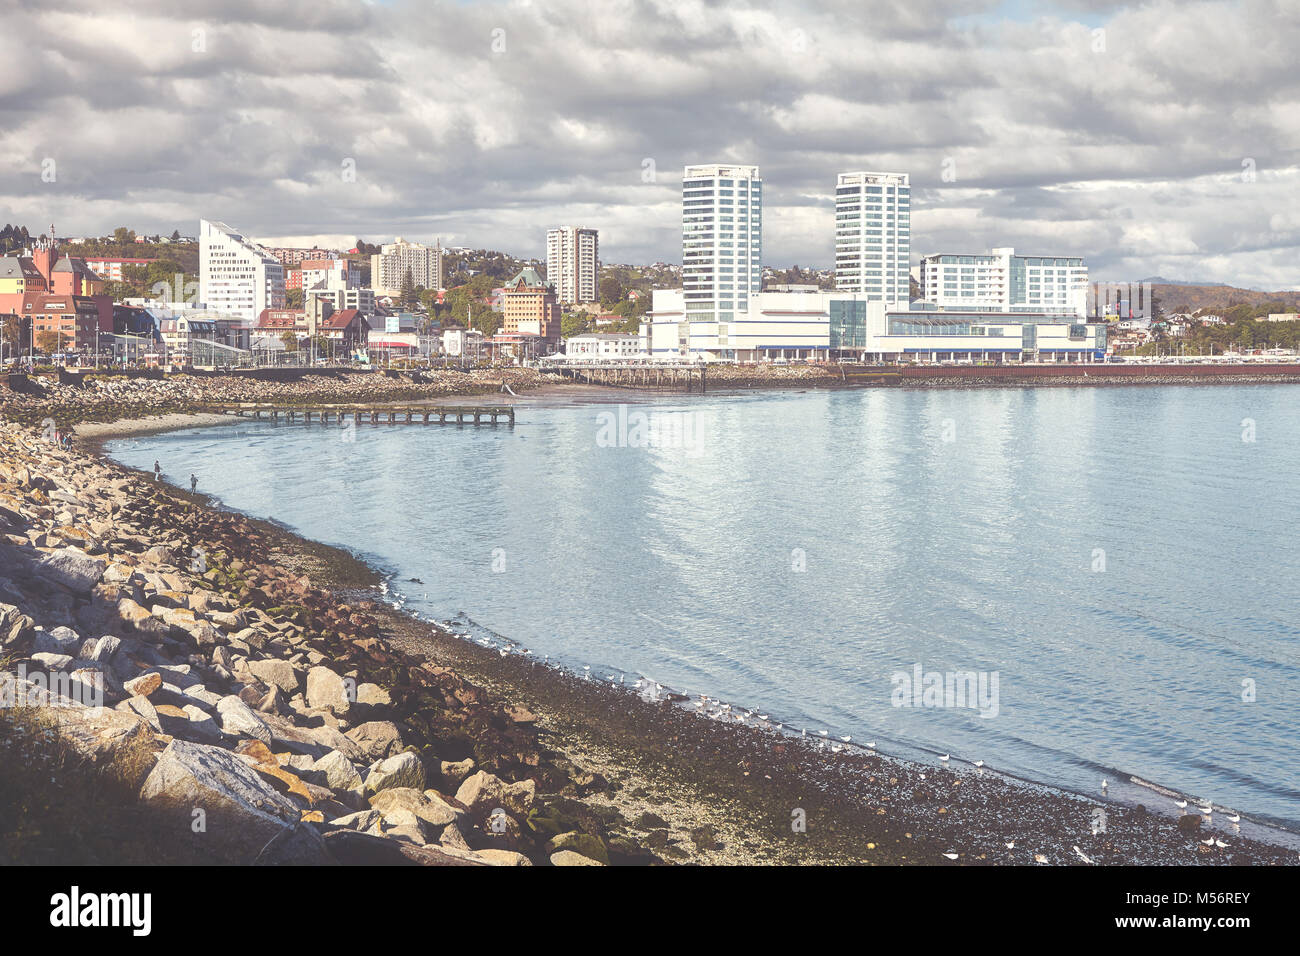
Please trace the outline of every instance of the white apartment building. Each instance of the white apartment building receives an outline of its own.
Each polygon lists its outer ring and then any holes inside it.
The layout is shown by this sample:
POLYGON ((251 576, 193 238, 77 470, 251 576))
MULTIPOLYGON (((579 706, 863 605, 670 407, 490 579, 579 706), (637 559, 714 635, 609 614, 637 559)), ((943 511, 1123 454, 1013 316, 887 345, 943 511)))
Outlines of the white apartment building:
POLYGON ((433 290, 443 289, 442 249, 439 242, 433 247, 407 241, 399 236, 394 243, 382 245, 380 253, 371 256, 371 286, 376 295, 396 295, 400 293, 404 277, 409 269, 415 286, 433 290))
POLYGON ((945 310, 1046 313, 1073 316, 1087 316, 1089 291, 1088 270, 1080 257, 1018 257, 1010 247, 993 249, 989 255, 930 255, 921 259, 921 293, 925 302, 945 310))
POLYGON ((283 266, 269 251, 221 222, 200 220, 199 296, 204 306, 217 312, 238 317, 251 325, 265 308, 283 308, 285 304, 285 283, 283 266))
POLYGON ((599 301, 599 272, 598 233, 595 229, 572 226, 562 226, 547 231, 546 279, 555 289, 560 305, 584 304, 599 301))
POLYGON ((588 333, 572 336, 565 341, 565 355, 568 362, 589 362, 594 363, 635 360, 643 357, 641 337, 637 334, 611 333, 588 333))
POLYGON ((355 309, 361 312, 368 318, 374 315, 377 311, 374 291, 368 288, 328 288, 304 290, 304 305, 308 306, 314 301, 330 303, 336 311, 355 309))
POLYGON ((860 171, 838 174, 835 201, 835 278, 837 291, 864 294, 867 299, 905 307, 910 300, 910 179, 908 174, 860 171))
POLYGON ((361 270, 352 260, 344 258, 318 260, 305 260, 301 263, 302 279, 303 290, 323 289, 359 289, 361 285, 361 270))
POLYGON ((762 183, 757 165, 708 164, 685 167, 683 182, 683 267, 684 323, 726 338, 726 325, 749 309, 750 296, 761 292, 762 214, 762 183))

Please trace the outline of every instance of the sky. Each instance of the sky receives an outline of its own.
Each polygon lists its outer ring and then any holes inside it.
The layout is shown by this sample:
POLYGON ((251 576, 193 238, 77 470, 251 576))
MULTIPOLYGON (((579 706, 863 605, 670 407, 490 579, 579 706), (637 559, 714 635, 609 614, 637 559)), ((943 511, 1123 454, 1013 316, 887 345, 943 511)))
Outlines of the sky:
POLYGON ((571 223, 598 228, 604 262, 680 261, 680 180, 686 163, 757 163, 765 182, 764 260, 767 265, 832 265, 836 173, 857 170, 908 172, 913 185, 912 255, 979 252, 1002 245, 1030 255, 1082 255, 1096 278, 1216 281, 1271 290, 1300 288, 1300 70, 1300 4, 1295 0, 1117 3, 1106 0, 780 0, 507 0, 500 2, 313 0, 133 0, 129 3, 16 1, 0 41, 0 219, 70 236, 103 234, 122 224, 141 232, 196 234, 198 218, 219 219, 269 244, 384 242, 396 236, 543 257, 546 228, 571 223))

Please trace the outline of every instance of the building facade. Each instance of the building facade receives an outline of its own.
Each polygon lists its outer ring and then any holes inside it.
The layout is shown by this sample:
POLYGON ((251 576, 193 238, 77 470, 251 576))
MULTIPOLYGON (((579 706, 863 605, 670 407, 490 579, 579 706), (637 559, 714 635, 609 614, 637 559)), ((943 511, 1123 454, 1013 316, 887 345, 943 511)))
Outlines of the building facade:
POLYGON ((642 351, 642 340, 639 335, 620 333, 590 333, 571 336, 565 342, 565 355, 568 362, 588 362, 593 363, 631 361, 646 357, 642 351))
POLYGON ((862 172, 842 173, 838 175, 835 199, 835 283, 837 291, 864 294, 867 299, 905 307, 910 300, 910 181, 908 173, 862 172))
POLYGON ((925 302, 938 308, 969 311, 1045 313, 1066 316, 1087 316, 1089 291, 1088 270, 1079 257, 1040 257, 1018 256, 1010 247, 993 249, 988 255, 932 255, 921 258, 921 293, 925 302))
POLYGON ((533 268, 525 268, 502 289, 501 306, 503 321, 501 332, 505 335, 536 335, 541 341, 535 354, 544 355, 558 348, 561 338, 561 320, 560 307, 554 290, 544 282, 533 268))
POLYGON ((762 183, 757 165, 706 164, 684 167, 682 201, 683 323, 688 327, 682 334, 690 337, 689 327, 698 326, 717 332, 749 309, 750 297, 760 292, 762 277, 762 183))
POLYGON ((443 288, 442 250, 439 242, 432 247, 417 243, 411 243, 399 236, 394 243, 382 245, 380 253, 371 256, 371 287, 377 295, 395 296, 400 293, 404 278, 409 270, 415 286, 435 290, 443 288))
POLYGON ((113 333, 113 298, 104 293, 105 281, 80 258, 61 255, 55 241, 47 240, 37 244, 28 254, 0 258, 0 315, 12 315, 20 318, 25 346, 47 341, 51 351, 83 350, 95 347, 99 335, 113 333))
POLYGON ((599 259, 597 230, 573 226, 564 226, 547 231, 546 280, 554 287, 560 305, 571 305, 597 302, 599 298, 599 259))
POLYGON ((206 308, 243 319, 251 326, 264 309, 285 307, 285 285, 284 266, 266 249, 220 222, 200 220, 200 284, 199 297, 206 308))
POLYGON ((864 293, 816 292, 765 292, 750 298, 750 310, 728 323, 725 336, 701 326, 692 327, 684 339, 681 334, 684 301, 681 290, 655 291, 653 312, 642 326, 641 349, 651 361, 690 362, 734 361, 747 362, 823 360, 834 357, 867 362, 948 362, 1095 361, 1103 359, 1107 344, 1105 323, 1089 323, 1074 317, 1042 312, 963 312, 935 309, 897 309, 864 293))

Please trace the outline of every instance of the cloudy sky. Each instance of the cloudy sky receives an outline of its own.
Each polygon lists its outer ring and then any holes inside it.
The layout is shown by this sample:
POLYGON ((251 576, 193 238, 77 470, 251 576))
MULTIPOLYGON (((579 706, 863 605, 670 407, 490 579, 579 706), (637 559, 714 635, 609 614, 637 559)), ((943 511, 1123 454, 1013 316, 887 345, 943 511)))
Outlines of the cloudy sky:
POLYGON ((860 169, 909 172, 914 186, 913 253, 970 252, 1007 244, 1027 253, 1084 255, 1098 278, 1164 276, 1288 290, 1300 286, 1300 8, 1295 0, 1117 3, 1100 0, 831 0, 507 0, 503 2, 296 0, 17 1, 0 39, 0 219, 69 235, 98 234, 124 224, 143 232, 195 232, 198 217, 221 219, 268 242, 316 237, 412 238, 541 256, 547 226, 570 222, 599 228, 605 261, 680 260, 680 169, 687 163, 727 161, 760 164, 766 191, 765 262, 830 266, 833 246, 832 196, 837 172, 860 169))

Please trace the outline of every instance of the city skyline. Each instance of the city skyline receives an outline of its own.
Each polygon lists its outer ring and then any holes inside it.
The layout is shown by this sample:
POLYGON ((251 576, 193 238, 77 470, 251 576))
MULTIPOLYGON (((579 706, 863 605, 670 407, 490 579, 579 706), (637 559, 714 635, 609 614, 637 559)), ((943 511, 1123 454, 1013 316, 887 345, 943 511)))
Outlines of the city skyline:
POLYGON ((1102 276, 1152 276, 1276 289, 1292 288, 1300 231, 1300 149, 1287 123, 1299 93, 1285 73, 1268 69, 1300 34, 1300 16, 1282 4, 1210 2, 1186 11, 1167 5, 937 2, 878 6, 860 21, 846 4, 805 11, 792 4, 720 8, 688 3, 635 7, 594 24, 569 2, 453 6, 316 4, 208 21, 201 5, 141 4, 132 19, 88 5, 31 10, 22 41, 4 40, 12 70, 3 95, 5 165, 0 192, 18 222, 84 222, 83 232, 106 232, 125 222, 140 231, 166 231, 200 216, 235 223, 268 246, 393 236, 544 258, 546 228, 577 221, 597 230, 608 262, 677 261, 679 169, 691 163, 746 163, 765 171, 766 263, 833 264, 833 232, 825 225, 839 171, 896 168, 912 176, 914 261, 922 255, 1005 246, 1081 256, 1102 276), (1223 74, 1224 44, 1258 51, 1248 66, 1223 74))

